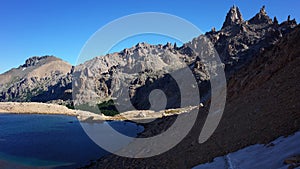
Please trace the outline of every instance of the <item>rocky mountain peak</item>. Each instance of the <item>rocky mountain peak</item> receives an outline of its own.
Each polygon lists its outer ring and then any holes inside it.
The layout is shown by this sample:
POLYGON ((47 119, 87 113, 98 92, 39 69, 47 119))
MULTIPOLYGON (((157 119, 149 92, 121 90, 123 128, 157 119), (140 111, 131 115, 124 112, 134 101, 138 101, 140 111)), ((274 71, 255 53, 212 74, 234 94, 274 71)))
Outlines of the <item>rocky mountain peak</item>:
POLYGON ((234 25, 237 24, 241 24, 243 21, 243 19, 238 7, 236 6, 232 6, 226 16, 225 22, 223 24, 222 29, 228 26, 234 25))
POLYGON ((59 59, 53 56, 45 55, 47 56, 43 56, 39 57, 40 56, 35 56, 31 57, 25 61, 25 64, 20 67, 28 67, 37 65, 40 61, 45 60, 59 60, 59 59))
POLYGON ((46 102, 52 100, 56 100, 60 99, 65 100, 71 99, 71 96, 66 97, 64 94, 65 90, 71 89, 71 72, 72 66, 66 62, 56 57, 47 55, 42 57, 36 56, 32 57, 26 60, 25 63, 17 68, 12 69, 0 75, 0 101, 31 101, 46 102))
POLYGON ((271 18, 267 15, 265 8, 265 6, 264 6, 260 9, 259 13, 257 13, 254 17, 249 20, 249 23, 252 24, 262 24, 266 23, 267 24, 271 24, 273 23, 271 18))

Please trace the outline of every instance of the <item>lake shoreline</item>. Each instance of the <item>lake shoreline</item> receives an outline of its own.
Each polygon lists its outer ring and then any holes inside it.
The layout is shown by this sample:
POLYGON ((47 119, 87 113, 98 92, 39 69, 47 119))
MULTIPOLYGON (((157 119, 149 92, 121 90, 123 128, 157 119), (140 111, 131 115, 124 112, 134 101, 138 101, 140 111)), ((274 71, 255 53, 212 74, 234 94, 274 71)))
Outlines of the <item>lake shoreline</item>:
POLYGON ((151 121, 155 119, 159 119, 164 117, 176 115, 189 112, 198 108, 203 107, 203 105, 197 106, 192 106, 184 108, 173 109, 163 110, 157 112, 150 110, 137 110, 125 112, 114 116, 106 116, 102 114, 98 114, 86 111, 70 109, 65 106, 61 105, 44 103, 32 102, 0 102, 0 114, 36 114, 53 115, 57 115, 76 116, 79 121, 89 122, 108 121, 127 121, 144 122, 151 121))
POLYGON ((67 107, 59 105, 42 103, 29 102, 23 103, 25 102, 0 102, 0 114, 6 113, 13 114, 41 114, 52 115, 50 114, 57 115, 62 115, 75 116, 77 115, 75 111, 67 108, 67 107))

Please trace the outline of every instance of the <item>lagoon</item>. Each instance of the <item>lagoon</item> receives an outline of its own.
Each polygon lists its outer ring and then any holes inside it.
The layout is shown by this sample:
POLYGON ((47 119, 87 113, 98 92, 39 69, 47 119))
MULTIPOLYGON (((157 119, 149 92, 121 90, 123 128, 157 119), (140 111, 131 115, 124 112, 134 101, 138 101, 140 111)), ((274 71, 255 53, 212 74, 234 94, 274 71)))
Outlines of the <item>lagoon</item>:
MULTIPOLYGON (((22 169, 29 168, 74 168, 81 167, 87 164, 92 160, 95 160, 109 153, 104 150, 94 143, 85 133, 76 117, 60 115, 50 115, 0 114, 0 163, 1 169, 5 169, 18 168, 22 169)), ((121 121, 116 122, 107 122, 92 124, 93 125, 110 125, 120 132, 129 136, 136 137, 138 133, 142 132, 143 128, 133 123, 121 121)))

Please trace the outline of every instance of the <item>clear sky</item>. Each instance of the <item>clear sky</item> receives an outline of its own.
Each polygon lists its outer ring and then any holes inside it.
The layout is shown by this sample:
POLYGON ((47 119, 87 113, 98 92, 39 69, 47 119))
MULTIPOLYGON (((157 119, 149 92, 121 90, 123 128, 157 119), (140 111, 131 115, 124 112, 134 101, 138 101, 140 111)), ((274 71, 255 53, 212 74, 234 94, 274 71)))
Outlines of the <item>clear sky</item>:
MULTIPOLYGON (((93 33, 106 24, 118 18, 131 14, 143 12, 161 12, 176 15, 189 21, 205 32, 210 30, 213 27, 220 28, 230 7, 234 4, 239 7, 243 15, 244 19, 249 19, 257 13, 262 5, 266 5, 266 11, 272 19, 275 15, 280 22, 286 19, 289 14, 298 21, 300 21, 300 12, 299 8, 300 4, 300 0, 253 0, 249 1, 243 0, 229 0, 217 1, 211 0, 207 1, 197 0, 105 0, 87 0, 83 1, 69 0, 0 0, 0 55, 1 59, 0 68, 0 73, 6 71, 23 63, 27 58, 31 56, 54 55, 74 65, 82 47, 93 33)), ((157 38, 151 39, 150 43, 166 43, 166 39, 157 38)), ((123 43, 124 47, 130 47, 138 42, 131 41, 128 43, 123 43)))

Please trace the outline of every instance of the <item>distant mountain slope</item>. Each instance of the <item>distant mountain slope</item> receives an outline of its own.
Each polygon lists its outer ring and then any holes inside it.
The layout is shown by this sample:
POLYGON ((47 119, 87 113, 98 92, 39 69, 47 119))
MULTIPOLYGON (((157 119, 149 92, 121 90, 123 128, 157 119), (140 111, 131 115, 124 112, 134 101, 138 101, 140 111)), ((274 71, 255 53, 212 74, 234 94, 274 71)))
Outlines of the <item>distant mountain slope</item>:
POLYGON ((45 102, 50 100, 63 99, 64 88, 67 89, 71 89, 71 72, 72 66, 66 62, 62 61, 62 60, 52 56, 45 56, 41 57, 34 57, 27 59, 25 63, 17 68, 12 69, 0 75, 0 101, 41 101, 45 102), (44 95, 44 98, 41 97, 44 95), (49 93, 46 95, 44 94, 49 93))

